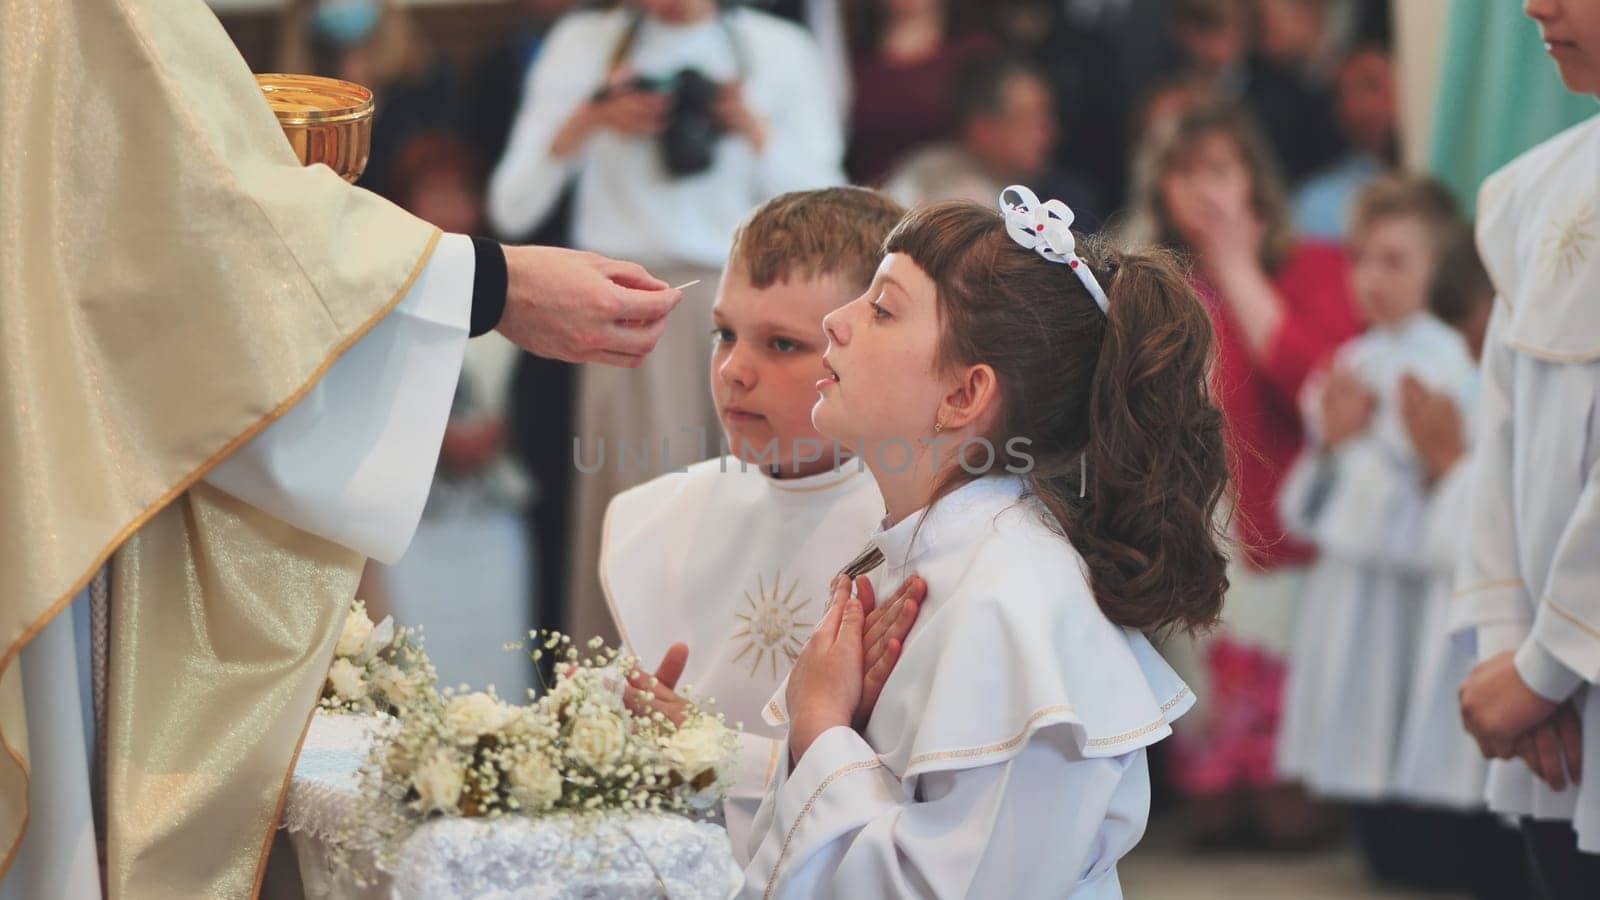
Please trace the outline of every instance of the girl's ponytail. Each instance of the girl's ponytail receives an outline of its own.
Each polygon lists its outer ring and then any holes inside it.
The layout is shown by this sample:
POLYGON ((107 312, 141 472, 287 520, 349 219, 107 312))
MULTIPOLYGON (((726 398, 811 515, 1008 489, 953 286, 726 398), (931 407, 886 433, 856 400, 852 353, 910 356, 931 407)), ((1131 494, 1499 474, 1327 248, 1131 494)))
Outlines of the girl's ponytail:
POLYGON ((1208 381, 1213 336, 1208 315, 1173 256, 1162 250, 1127 255, 1101 247, 1090 264, 1108 287, 1108 319, 1091 382, 1083 463, 1087 484, 1079 485, 1075 476, 1038 486, 1087 565, 1100 606, 1118 624, 1150 632, 1173 627, 1196 632, 1217 623, 1228 581, 1216 514, 1228 478, 1223 419, 1210 398, 1208 381))

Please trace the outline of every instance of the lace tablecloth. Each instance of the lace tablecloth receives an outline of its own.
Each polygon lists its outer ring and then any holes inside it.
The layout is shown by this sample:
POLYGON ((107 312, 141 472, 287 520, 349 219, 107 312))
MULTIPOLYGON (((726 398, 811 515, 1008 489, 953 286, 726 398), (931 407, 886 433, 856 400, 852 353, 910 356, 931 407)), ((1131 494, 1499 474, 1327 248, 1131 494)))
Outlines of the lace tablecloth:
POLYGON ((726 832, 717 826, 670 815, 639 814, 572 817, 477 819, 437 819, 418 829, 405 843, 394 870, 385 872, 376 885, 364 888, 331 863, 331 847, 358 801, 355 777, 380 718, 316 715, 309 730, 291 784, 283 821, 297 855, 302 884, 308 898, 424 900, 603 898, 729 898, 743 885, 726 832))

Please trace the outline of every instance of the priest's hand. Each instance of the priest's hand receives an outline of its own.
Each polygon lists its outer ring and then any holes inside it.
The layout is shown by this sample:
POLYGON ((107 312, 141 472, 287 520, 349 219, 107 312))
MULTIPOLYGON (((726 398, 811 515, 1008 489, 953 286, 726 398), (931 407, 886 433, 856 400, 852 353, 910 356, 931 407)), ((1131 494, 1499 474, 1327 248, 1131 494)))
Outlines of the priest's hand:
POLYGON ((855 730, 862 731, 869 720, 882 689, 898 660, 905 639, 915 621, 926 592, 926 584, 919 576, 910 576, 885 602, 877 603, 870 581, 864 578, 858 581, 857 592, 865 612, 863 642, 863 679, 862 694, 852 721, 855 730))
POLYGON ((597 362, 631 368, 639 366, 664 332, 666 317, 682 299, 682 292, 670 288, 639 265, 585 252, 552 247, 504 246, 507 269, 507 299, 497 330, 517 345, 537 355, 572 362, 597 362))
POLYGON ((1516 741, 1528 731, 1551 717, 1559 705, 1536 693, 1523 682, 1514 665, 1514 652, 1506 651, 1479 663, 1464 680, 1458 692, 1464 728, 1477 740, 1484 757, 1508 759, 1516 755, 1516 741))
POLYGON ((636 715, 646 717, 659 712, 675 726, 681 726, 688 703, 674 691, 685 668, 689 652, 687 645, 680 642, 670 645, 653 675, 635 666, 626 678, 633 690, 626 692, 624 700, 628 709, 636 715))
POLYGON ((834 726, 850 726, 862 694, 864 613, 860 599, 852 594, 850 580, 840 576, 834 580, 829 608, 804 647, 789 677, 785 698, 790 719, 789 744, 791 762, 798 761, 816 738, 834 726))

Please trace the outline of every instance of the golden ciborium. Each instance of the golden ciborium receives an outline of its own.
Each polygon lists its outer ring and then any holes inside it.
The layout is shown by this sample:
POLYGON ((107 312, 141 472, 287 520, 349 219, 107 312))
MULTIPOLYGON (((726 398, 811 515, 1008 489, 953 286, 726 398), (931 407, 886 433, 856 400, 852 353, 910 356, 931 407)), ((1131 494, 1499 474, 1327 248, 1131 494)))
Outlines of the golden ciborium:
POLYGON ((320 76, 272 73, 256 75, 257 81, 291 145, 304 165, 326 164, 346 180, 352 183, 360 176, 368 160, 374 103, 371 90, 354 83, 320 76))

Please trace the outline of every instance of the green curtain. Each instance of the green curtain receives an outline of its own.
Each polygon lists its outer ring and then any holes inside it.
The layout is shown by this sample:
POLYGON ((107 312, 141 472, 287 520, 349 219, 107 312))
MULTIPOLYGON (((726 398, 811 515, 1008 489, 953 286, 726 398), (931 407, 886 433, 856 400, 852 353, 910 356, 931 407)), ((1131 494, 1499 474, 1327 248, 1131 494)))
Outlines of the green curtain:
POLYGON ((1453 0, 1436 107, 1429 169, 1452 189, 1465 210, 1475 210, 1477 190, 1483 179, 1527 149, 1600 111, 1594 97, 1572 93, 1563 86, 1554 62, 1544 50, 1536 24, 1522 14, 1522 4, 1508 0, 1453 0))

